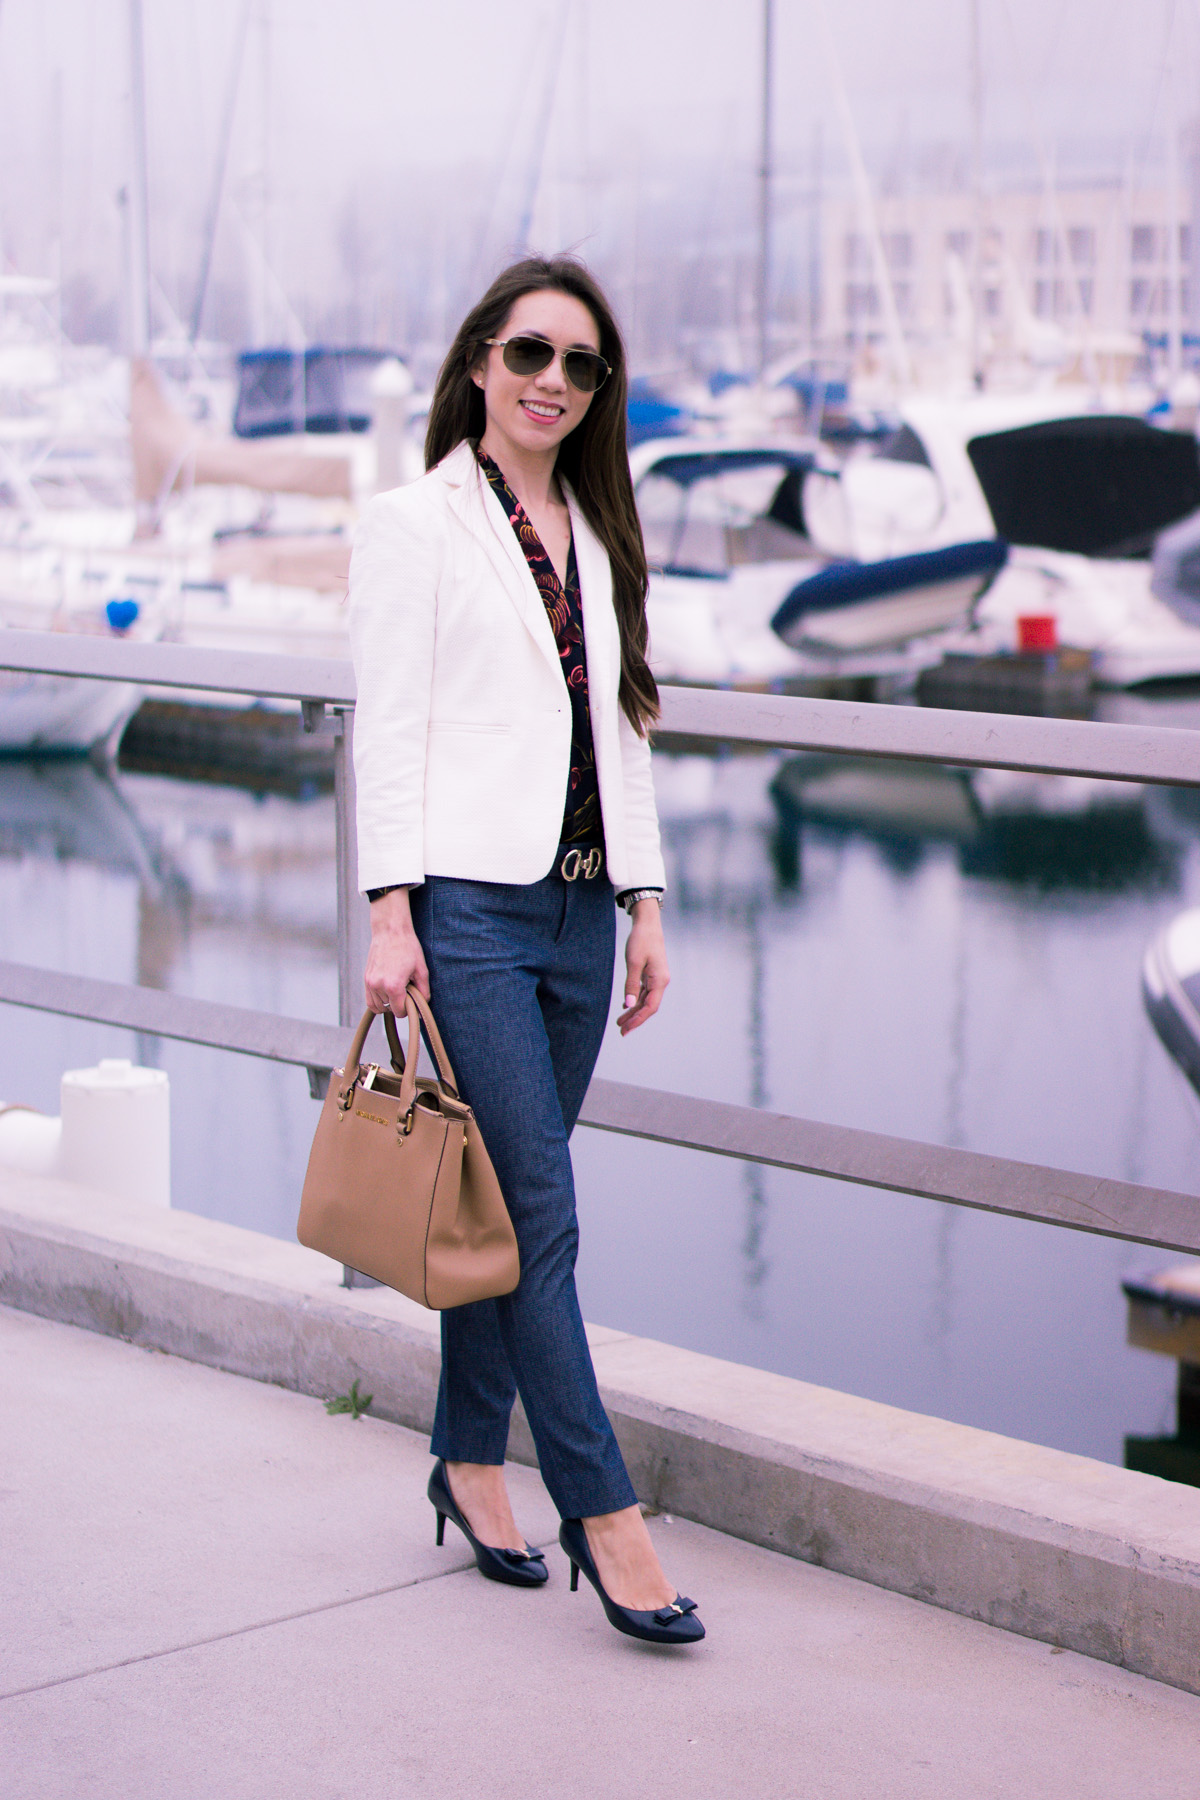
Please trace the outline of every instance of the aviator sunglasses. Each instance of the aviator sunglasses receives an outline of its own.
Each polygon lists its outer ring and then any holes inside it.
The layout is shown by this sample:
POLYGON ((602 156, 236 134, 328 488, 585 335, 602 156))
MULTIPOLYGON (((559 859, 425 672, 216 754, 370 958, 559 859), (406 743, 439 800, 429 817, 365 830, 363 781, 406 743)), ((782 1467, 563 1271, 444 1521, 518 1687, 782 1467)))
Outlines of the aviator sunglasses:
MULTIPOLYGON (((549 366, 557 353, 553 345, 539 337, 521 335, 505 340, 482 340, 487 346, 501 348, 505 367, 517 376, 530 376, 541 372, 549 366)), ((611 372, 610 364, 598 353, 589 350, 572 348, 562 352, 564 373, 572 386, 581 392, 592 393, 600 388, 611 372)))

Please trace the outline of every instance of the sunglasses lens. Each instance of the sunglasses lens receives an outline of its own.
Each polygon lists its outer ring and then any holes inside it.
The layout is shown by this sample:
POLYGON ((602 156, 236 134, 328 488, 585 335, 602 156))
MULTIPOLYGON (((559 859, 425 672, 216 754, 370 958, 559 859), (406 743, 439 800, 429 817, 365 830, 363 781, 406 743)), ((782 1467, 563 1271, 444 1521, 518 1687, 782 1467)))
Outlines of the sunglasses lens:
POLYGON ((565 353, 563 361, 566 374, 573 386, 581 392, 593 392, 601 386, 609 372, 608 366, 603 358, 597 354, 586 351, 571 350, 565 353))
POLYGON ((535 374, 545 369, 553 359, 554 351, 552 346, 540 339, 529 337, 517 337, 507 340, 503 350, 503 361, 510 372, 523 376, 535 374))

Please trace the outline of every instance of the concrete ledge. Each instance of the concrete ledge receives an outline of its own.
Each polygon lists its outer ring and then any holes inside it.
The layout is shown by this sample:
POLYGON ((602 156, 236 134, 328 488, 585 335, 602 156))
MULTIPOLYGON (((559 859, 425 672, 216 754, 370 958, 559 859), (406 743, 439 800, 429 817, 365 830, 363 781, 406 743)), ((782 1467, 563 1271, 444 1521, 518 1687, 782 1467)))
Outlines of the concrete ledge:
MULTIPOLYGON (((601 1386, 640 1496, 650 1504, 737 1536, 1024 1635, 1054 1643, 1200 1693, 1200 1491, 605 1329, 590 1329, 601 1386)), ((309 1394, 342 1392, 356 1375, 374 1396, 374 1414, 423 1430, 431 1424, 439 1363, 437 1317, 388 1290, 342 1290, 335 1265, 304 1248, 189 1215, 130 1203, 66 1184, 0 1171, 0 1302, 309 1394)), ((528 1430, 517 1418, 510 1450, 519 1461, 533 1461, 528 1430)))

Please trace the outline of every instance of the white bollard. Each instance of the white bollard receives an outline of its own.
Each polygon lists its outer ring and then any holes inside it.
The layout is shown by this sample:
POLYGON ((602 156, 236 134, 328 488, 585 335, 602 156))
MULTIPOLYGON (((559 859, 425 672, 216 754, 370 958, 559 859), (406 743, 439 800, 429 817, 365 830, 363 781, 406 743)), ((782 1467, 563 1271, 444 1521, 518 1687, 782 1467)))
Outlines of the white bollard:
POLYGON ((0 1166, 35 1175, 52 1176, 59 1172, 61 1121, 58 1117, 50 1117, 23 1105, 0 1103, 0 1166))
POLYGON ((96 1068, 64 1072, 61 1083, 62 1143, 58 1171, 62 1178, 133 1199, 169 1207, 170 1203, 169 1079, 165 1071, 136 1066, 126 1059, 103 1059, 96 1068))
POLYGON ((407 367, 396 358, 388 358, 379 365, 371 378, 370 391, 375 404, 374 431, 377 458, 376 491, 386 491, 403 484, 408 478, 405 456, 410 396, 413 390, 413 379, 407 367))

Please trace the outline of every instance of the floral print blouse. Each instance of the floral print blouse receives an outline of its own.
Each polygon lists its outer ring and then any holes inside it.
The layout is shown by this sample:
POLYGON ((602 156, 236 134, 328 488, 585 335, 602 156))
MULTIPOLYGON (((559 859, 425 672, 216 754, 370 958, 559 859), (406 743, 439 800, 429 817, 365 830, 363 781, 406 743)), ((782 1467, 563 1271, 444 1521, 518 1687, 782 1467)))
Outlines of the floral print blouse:
POLYGON ((565 584, 561 581, 536 531, 494 460, 476 445, 477 462, 500 501, 513 528, 547 612, 556 643, 571 704, 572 726, 570 765, 561 841, 566 846, 603 846, 603 827, 590 714, 581 596, 573 537, 569 549, 565 584))

